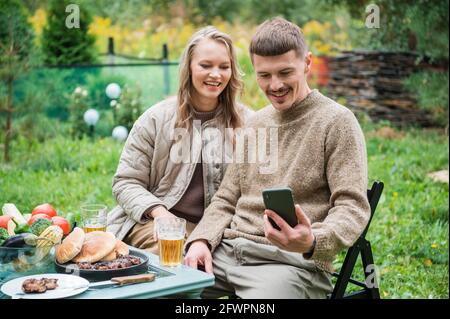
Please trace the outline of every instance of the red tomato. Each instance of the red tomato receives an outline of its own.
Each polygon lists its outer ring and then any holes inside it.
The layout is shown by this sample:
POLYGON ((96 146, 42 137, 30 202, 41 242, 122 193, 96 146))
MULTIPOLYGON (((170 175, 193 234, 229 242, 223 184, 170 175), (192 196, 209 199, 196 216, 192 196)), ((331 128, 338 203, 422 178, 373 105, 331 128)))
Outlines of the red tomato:
POLYGON ((44 204, 42 204, 35 207, 32 212, 32 216, 38 214, 45 214, 49 216, 49 217, 53 217, 57 215, 57 213, 56 211, 50 204, 46 203, 44 204))
POLYGON ((51 220, 51 217, 47 216, 49 215, 43 214, 36 214, 34 215, 29 219, 28 224, 31 225, 32 225, 34 221, 38 219, 43 218, 50 220, 51 220))
POLYGON ((8 229, 7 228, 7 226, 10 219, 11 221, 12 217, 10 216, 6 215, 4 216, 0 216, 0 228, 8 229))
POLYGON ((64 236, 69 234, 70 230, 70 226, 68 221, 63 217, 57 216, 51 218, 53 225, 57 225, 58 226, 63 230, 63 234, 64 236))

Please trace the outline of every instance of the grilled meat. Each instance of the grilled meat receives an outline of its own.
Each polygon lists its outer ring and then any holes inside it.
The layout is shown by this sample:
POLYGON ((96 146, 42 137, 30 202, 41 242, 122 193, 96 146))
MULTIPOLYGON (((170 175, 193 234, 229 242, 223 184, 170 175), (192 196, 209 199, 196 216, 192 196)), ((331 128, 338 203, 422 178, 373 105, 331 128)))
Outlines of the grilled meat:
POLYGON ((57 283, 58 279, 40 278, 42 279, 29 279, 25 280, 22 284, 22 290, 26 293, 43 293, 48 290, 52 290, 59 286, 58 285, 57 283))
POLYGON ((43 278, 40 280, 43 280, 45 284, 47 290, 53 290, 57 288, 58 286, 57 281, 58 283, 58 279, 43 278))
POLYGON ((115 260, 103 262, 89 263, 85 262, 77 263, 79 269, 86 270, 113 270, 127 268, 132 266, 141 264, 142 262, 140 258, 136 256, 127 255, 125 256, 119 255, 115 260))

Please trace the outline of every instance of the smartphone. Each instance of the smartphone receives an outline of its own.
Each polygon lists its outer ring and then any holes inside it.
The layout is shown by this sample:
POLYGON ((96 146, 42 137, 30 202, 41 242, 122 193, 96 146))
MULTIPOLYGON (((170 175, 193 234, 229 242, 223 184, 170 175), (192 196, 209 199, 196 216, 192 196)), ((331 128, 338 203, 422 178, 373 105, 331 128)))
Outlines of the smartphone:
MULTIPOLYGON (((295 207, 293 198, 292 191, 288 186, 283 188, 275 188, 267 189, 263 190, 262 194, 264 202, 266 209, 269 209, 273 211, 283 218, 291 227, 295 227, 298 223, 298 221, 295 212, 295 207)), ((280 230, 277 224, 269 217, 269 220, 274 228, 280 230)))

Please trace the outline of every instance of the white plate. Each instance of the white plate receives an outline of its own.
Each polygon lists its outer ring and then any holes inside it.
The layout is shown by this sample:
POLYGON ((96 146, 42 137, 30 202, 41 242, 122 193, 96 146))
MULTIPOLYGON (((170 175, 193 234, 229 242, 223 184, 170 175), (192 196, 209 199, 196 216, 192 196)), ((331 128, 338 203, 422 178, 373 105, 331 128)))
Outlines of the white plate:
POLYGON ((14 298, 29 299, 55 299, 68 297, 76 295, 86 291, 89 287, 89 281, 81 277, 72 275, 62 274, 53 274, 44 274, 27 276, 14 279, 7 282, 1 286, 1 292, 14 298), (22 284, 27 279, 42 279, 40 278, 58 279, 58 287, 53 290, 48 290, 43 293, 29 293, 25 294, 22 290, 22 284))

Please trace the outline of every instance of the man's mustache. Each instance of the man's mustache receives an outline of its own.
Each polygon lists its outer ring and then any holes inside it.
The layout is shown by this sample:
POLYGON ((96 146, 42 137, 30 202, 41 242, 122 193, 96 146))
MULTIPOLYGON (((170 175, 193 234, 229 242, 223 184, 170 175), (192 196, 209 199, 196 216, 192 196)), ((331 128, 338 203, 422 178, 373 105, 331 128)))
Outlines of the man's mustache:
POLYGON ((280 89, 276 91, 271 90, 267 91, 270 94, 276 94, 285 93, 290 90, 290 87, 287 87, 280 89))

